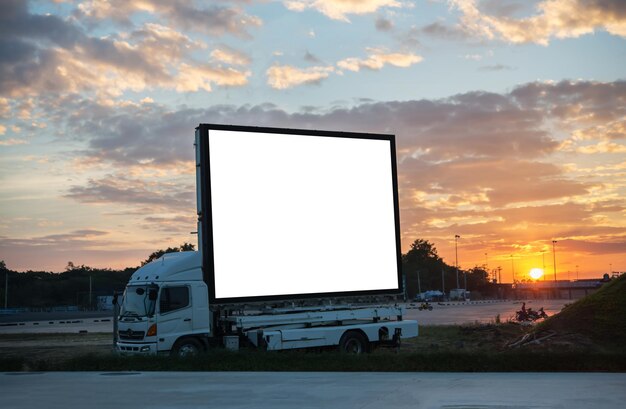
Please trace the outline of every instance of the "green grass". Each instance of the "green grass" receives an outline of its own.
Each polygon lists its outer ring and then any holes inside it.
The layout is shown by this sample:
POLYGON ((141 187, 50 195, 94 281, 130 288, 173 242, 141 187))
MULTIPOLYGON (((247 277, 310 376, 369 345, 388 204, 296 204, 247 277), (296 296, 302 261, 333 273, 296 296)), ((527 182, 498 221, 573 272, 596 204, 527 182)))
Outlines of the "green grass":
POLYGON ((606 284, 596 292, 585 297, 564 308, 560 313, 548 319, 536 327, 536 331, 553 330, 561 334, 580 334, 588 338, 595 344, 606 346, 622 346, 626 340, 626 274, 606 284))
POLYGON ((207 353, 195 358, 185 359, 166 357, 122 357, 115 355, 84 355, 57 362, 40 360, 28 361, 24 359, 0 359, 0 370, 5 371, 195 371, 356 371, 370 372, 425 371, 482 372, 549 371, 607 371, 618 372, 626 370, 626 353, 593 353, 589 354, 573 353, 563 353, 559 354, 516 350, 499 353, 439 352, 398 354, 387 351, 382 353, 353 356, 330 352, 316 353, 294 352, 266 352, 248 351, 232 352, 220 350, 207 353))
POLYGON ((233 352, 222 349, 214 349, 193 359, 180 359, 164 356, 121 356, 111 353, 106 334, 61 334, 5 335, 0 338, 0 371, 366 371, 394 372, 399 371, 515 372, 520 371, 603 371, 626 372, 626 351, 623 347, 626 334, 626 275, 605 285, 595 293, 574 303, 533 329, 509 323, 482 325, 448 326, 421 326, 419 337, 405 341, 399 351, 383 349, 359 356, 344 355, 334 351, 312 352, 297 351, 267 352, 252 350, 233 352), (554 329, 559 335, 540 345, 528 345, 515 349, 507 348, 508 344, 530 331, 541 332, 554 329))

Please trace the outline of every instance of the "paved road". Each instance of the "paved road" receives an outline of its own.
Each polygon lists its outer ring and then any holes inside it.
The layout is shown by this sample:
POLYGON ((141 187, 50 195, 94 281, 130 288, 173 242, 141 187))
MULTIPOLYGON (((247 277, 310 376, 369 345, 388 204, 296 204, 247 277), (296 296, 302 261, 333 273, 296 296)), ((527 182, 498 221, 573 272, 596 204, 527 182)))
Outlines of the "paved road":
MULTIPOLYGON (((499 302, 472 303, 474 304, 448 303, 451 305, 440 305, 433 302, 433 311, 420 311, 410 305, 406 312, 405 319, 413 319, 418 321, 419 325, 449 325, 479 322, 484 323, 493 322, 499 313, 502 322, 515 315, 515 311, 519 310, 521 306, 521 301, 497 301, 499 302)), ((76 333, 80 331, 95 332, 112 332, 112 319, 110 311, 101 314, 87 313, 82 313, 65 317, 54 313, 37 313, 41 315, 19 315, 23 320, 12 318, 10 322, 0 320, 0 334, 7 333, 76 333)), ((573 301, 567 300, 531 300, 527 302, 527 306, 536 309, 543 306, 548 314, 552 315, 560 311, 565 304, 573 301)))
POLYGON ((22 312, 14 314, 0 314, 0 325, 4 323, 35 322, 43 322, 57 320, 78 320, 86 318, 112 318, 114 312, 110 311, 62 311, 58 312, 22 312))
POLYGON ((317 408, 365 409, 370 408, 459 409, 591 408, 622 409, 626 400, 626 374, 588 373, 296 373, 180 372, 105 373, 81 372, 77 373, 14 373, 0 374, 0 392, 2 407, 6 409, 29 409, 43 406, 50 409, 61 409, 87 407, 91 409, 110 408, 224 408, 231 409, 254 408, 298 409, 317 408))
MULTIPOLYGON (((476 322, 485 323, 493 322, 499 313, 501 322, 505 322, 510 318, 514 318, 515 314, 521 307, 522 301, 499 301, 490 303, 486 302, 482 303, 469 304, 457 303, 448 303, 449 305, 440 305, 437 303, 432 303, 433 307, 432 311, 413 309, 408 309, 405 315, 405 319, 412 319, 417 320, 420 325, 450 325, 472 323, 476 322)), ((548 315, 552 315, 559 312, 565 304, 574 302, 570 300, 527 300, 526 307, 530 307, 537 311, 542 306, 548 315)))

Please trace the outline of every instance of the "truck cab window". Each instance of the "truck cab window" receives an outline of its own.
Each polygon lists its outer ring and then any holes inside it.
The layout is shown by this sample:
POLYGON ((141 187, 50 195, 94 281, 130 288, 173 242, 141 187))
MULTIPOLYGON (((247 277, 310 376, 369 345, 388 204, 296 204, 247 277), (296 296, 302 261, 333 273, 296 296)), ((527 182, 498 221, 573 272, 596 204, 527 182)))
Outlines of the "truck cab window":
POLYGON ((161 314, 173 311, 187 307, 189 304, 189 291, 188 287, 184 286, 178 287, 166 287, 162 288, 161 293, 160 301, 159 305, 161 314))

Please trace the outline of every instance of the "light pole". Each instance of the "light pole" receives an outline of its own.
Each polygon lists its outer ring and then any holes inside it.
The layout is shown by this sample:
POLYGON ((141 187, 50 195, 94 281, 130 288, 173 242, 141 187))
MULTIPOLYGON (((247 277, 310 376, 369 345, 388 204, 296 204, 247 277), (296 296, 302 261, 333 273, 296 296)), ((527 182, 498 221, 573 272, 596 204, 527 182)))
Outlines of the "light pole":
POLYGON ((8 304, 8 268, 5 273, 5 295, 4 304, 4 308, 6 311, 8 304))
POLYGON ((542 264, 543 273, 543 278, 544 282, 546 280, 545 267, 545 252, 542 252, 542 264))
POLYGON ((552 240, 553 248, 553 261, 554 279, 555 283, 556 281, 556 274, 557 270, 556 263, 556 259, 555 246, 557 242, 556 240, 552 240))
POLYGON ((578 282, 579 278, 579 265, 576 265, 576 279, 578 282))
POLYGON ((443 267, 441 271, 442 277, 442 291, 444 298, 445 296, 445 289, 444 274, 444 270, 443 267))
POLYGON ((515 282, 515 277, 514 264, 514 260, 513 255, 510 255, 512 264, 512 279, 514 285, 515 282))
POLYGON ((456 285, 457 290, 460 286, 459 283, 459 278, 458 273, 459 275, 458 258, 458 240, 460 237, 459 235, 455 235, 455 256, 456 276, 456 281, 457 287, 456 285))
POLYGON ((488 282, 490 278, 489 276, 490 276, 488 268, 488 253, 484 253, 485 257, 485 271, 487 274, 488 282))
POLYGON ((420 274, 420 270, 417 270, 418 286, 418 291, 421 299, 421 287, 420 274))

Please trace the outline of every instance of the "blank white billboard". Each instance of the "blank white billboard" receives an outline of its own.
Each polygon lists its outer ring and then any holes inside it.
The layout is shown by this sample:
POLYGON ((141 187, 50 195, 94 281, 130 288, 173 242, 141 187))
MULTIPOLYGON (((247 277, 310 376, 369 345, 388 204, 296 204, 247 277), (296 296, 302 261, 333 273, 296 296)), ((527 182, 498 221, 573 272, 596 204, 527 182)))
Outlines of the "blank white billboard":
POLYGON ((237 298, 396 290, 400 288, 398 267, 391 140, 385 139, 271 133, 208 129, 214 287, 216 300, 237 298))

